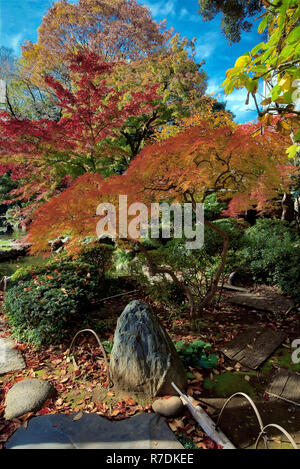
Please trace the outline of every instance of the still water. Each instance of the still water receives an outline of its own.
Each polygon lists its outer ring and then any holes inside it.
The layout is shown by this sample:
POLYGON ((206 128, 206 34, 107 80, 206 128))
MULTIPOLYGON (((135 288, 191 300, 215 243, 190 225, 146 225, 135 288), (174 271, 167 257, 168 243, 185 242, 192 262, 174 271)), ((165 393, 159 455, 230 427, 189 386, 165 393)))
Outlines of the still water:
MULTIPOLYGON (((11 260, 6 260, 2 262, 0 260, 0 281, 3 276, 11 276, 15 271, 21 267, 30 266, 36 266, 41 265, 45 263, 49 260, 41 256, 26 256, 11 260)), ((11 245, 13 240, 20 239, 24 233, 20 232, 15 232, 10 235, 0 235, 0 250, 4 249, 8 249, 11 245)))

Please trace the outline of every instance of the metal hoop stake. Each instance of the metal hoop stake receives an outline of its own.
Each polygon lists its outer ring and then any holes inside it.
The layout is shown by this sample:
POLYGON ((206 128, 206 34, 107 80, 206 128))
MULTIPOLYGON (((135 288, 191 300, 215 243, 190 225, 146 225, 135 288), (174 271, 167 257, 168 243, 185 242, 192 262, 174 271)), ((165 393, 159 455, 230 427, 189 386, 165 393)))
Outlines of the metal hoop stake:
MULTIPOLYGON (((81 333, 88 332, 92 333, 96 339, 103 355, 107 370, 108 379, 109 383, 109 387, 112 387, 113 384, 111 380, 109 368, 109 365, 106 353, 104 348, 97 334, 91 329, 85 329, 78 332, 77 332, 72 341, 69 349, 69 353, 70 355, 71 351, 76 339, 81 333)), ((76 364, 75 358, 74 360, 75 364, 76 364)))
POLYGON ((267 436, 264 432, 264 425, 261 418, 260 414, 255 404, 251 398, 246 394, 241 392, 233 394, 229 399, 228 397, 228 399, 223 406, 217 420, 216 424, 216 428, 220 427, 219 426, 219 423, 222 417, 224 411, 230 401, 234 398, 238 396, 241 396, 248 400, 251 406, 254 411, 258 421, 260 429, 260 437, 263 436, 265 447, 267 449, 269 449, 269 445, 267 436))
POLYGON ((294 449, 298 450, 298 447, 296 443, 292 437, 285 429, 280 426, 276 424, 269 424, 264 427, 259 435, 255 445, 255 449, 257 449, 259 442, 264 433, 266 435, 265 430, 268 428, 272 427, 277 429, 283 433, 287 438, 290 442, 294 449))

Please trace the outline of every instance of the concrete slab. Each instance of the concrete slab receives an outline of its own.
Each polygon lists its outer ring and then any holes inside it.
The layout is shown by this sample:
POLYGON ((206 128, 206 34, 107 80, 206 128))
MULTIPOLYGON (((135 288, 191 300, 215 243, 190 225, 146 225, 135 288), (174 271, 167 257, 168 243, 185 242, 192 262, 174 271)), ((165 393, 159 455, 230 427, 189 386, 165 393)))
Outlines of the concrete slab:
POLYGON ((20 427, 5 445, 5 449, 172 449, 184 449, 178 441, 164 420, 156 414, 142 414, 117 422, 112 422, 105 418, 98 415, 85 413, 79 420, 73 421, 75 414, 56 414, 37 417, 30 420, 27 429, 20 427))

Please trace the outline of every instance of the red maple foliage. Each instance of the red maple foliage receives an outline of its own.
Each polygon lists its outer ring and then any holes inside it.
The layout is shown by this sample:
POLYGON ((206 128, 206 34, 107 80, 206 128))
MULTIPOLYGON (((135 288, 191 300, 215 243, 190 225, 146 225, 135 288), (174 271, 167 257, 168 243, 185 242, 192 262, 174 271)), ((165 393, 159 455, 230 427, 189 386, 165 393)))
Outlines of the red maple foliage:
POLYGON ((157 86, 153 86, 144 92, 130 93, 116 89, 107 85, 107 79, 113 71, 115 64, 105 62, 97 53, 86 50, 70 56, 68 67, 71 78, 71 87, 67 88, 50 76, 45 77, 46 85, 54 91, 56 104, 61 110, 61 117, 59 121, 44 119, 34 121, 13 117, 4 111, 0 113, 0 154, 4 167, 13 171, 21 181, 20 188, 13 194, 20 200, 46 201, 61 189, 61 177, 68 176, 75 177, 86 172, 96 172, 101 170, 106 152, 102 143, 114 137, 129 117, 146 113, 155 108, 157 86))
POLYGON ((33 121, 11 117, 7 112, 1 112, 0 117, 1 154, 9 153, 25 155, 32 158, 44 159, 53 164, 61 162, 62 156, 59 152, 69 152, 65 155, 65 162, 68 166, 73 164, 81 168, 81 172, 96 171, 101 157, 97 145, 107 138, 115 136, 117 131, 121 128, 130 116, 136 116, 148 112, 155 107, 154 100, 158 97, 156 93, 158 86, 153 86, 143 93, 139 92, 128 94, 126 90, 118 90, 107 85, 106 78, 113 72, 114 64, 105 62, 100 56, 93 52, 87 50, 70 56, 69 69, 72 80, 71 90, 50 76, 45 77, 46 84, 55 91, 55 102, 61 109, 62 117, 59 121, 44 119, 33 121))

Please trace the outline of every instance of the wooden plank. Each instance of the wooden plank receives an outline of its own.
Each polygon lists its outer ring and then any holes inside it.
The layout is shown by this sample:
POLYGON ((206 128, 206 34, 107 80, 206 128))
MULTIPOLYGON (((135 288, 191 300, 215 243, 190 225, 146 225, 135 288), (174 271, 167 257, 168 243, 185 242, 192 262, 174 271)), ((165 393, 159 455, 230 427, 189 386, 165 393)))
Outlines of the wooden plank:
POLYGON ((287 337, 280 331, 275 331, 270 329, 252 328, 243 335, 239 335, 224 347, 221 350, 227 357, 242 364, 243 365, 251 369, 256 370, 278 347, 285 339, 287 337))
POLYGON ((294 305, 293 301, 280 295, 276 294, 268 294, 260 295, 252 293, 241 293, 234 296, 228 300, 229 303, 238 305, 258 310, 276 313, 279 314, 284 314, 294 305))
POLYGON ((248 289, 243 287, 239 287, 228 284, 223 284, 225 285, 220 284, 219 283, 218 288, 222 288, 228 290, 240 292, 248 293, 251 291, 248 289))
POLYGON ((276 373, 272 382, 270 386, 266 391, 270 393, 291 401, 295 402, 300 404, 300 375, 287 370, 281 370, 276 373))
POLYGON ((256 369, 269 358, 269 357, 281 344, 285 339, 286 335, 280 331, 276 331, 269 329, 265 329, 262 333, 252 344, 253 349, 247 349, 246 357, 243 361, 243 364, 248 367, 255 370, 256 369))
POLYGON ((267 391, 268 392, 281 396, 284 390, 286 385, 289 378, 289 372, 285 370, 278 370, 275 375, 273 380, 270 386, 267 391))
POLYGON ((289 374, 289 378, 281 396, 286 399, 300 403, 300 376, 295 373, 291 373, 289 374))
POLYGON ((233 360, 238 361, 236 358, 237 354, 240 358, 241 353, 246 349, 244 348, 249 348, 262 332, 262 330, 255 327, 251 327, 243 333, 238 335, 231 341, 225 344, 225 345, 221 350, 227 357, 233 360))

